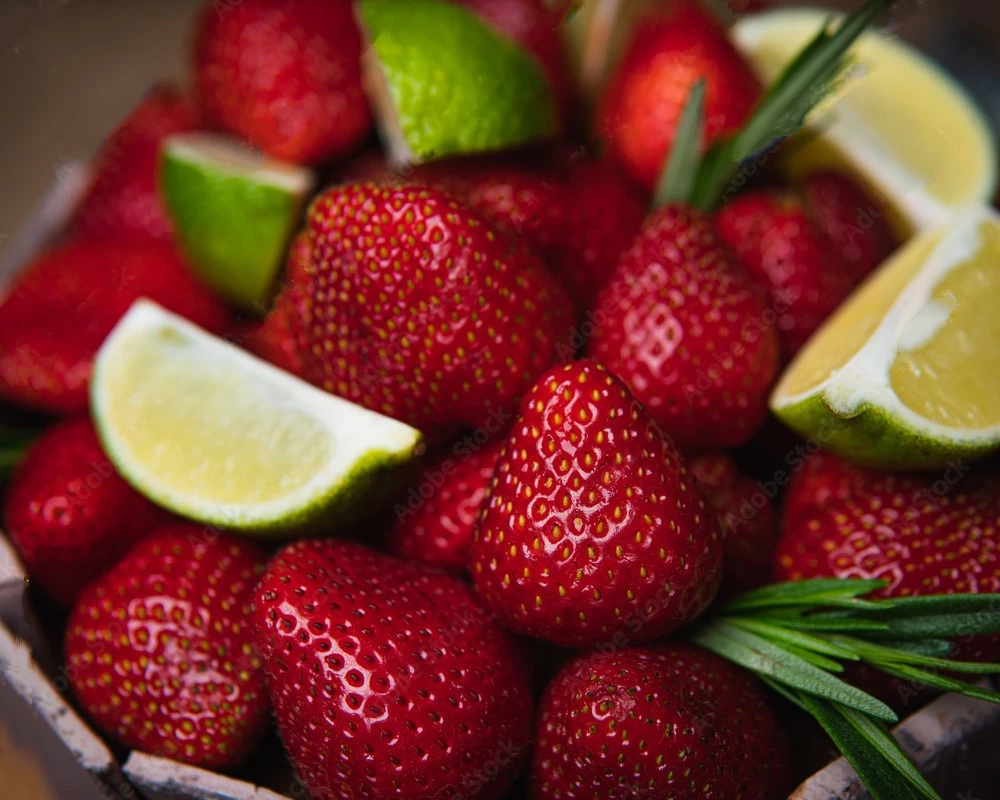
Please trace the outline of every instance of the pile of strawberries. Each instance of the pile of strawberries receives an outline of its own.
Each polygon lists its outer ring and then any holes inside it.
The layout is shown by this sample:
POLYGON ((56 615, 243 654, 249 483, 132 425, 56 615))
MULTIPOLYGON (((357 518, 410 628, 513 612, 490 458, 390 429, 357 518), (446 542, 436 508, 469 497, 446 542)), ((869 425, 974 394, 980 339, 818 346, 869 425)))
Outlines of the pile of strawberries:
MULTIPOLYGON (((789 786, 788 740, 771 696, 755 678, 691 643, 666 637, 698 618, 716 598, 777 579, 830 576, 886 578, 888 595, 1000 590, 1000 494, 994 481, 960 463, 949 477, 873 474, 792 440, 776 462, 760 455, 785 439, 765 424, 767 396, 783 363, 895 245, 876 202, 847 175, 822 171, 791 187, 759 181, 711 215, 680 203, 645 211, 692 83, 706 78, 706 140, 738 129, 760 97, 761 85, 712 17, 689 0, 666 0, 640 21, 597 106, 594 132, 605 148, 601 159, 567 138, 531 150, 428 164, 397 175, 366 147, 372 123, 359 76, 362 41, 347 0, 243 0, 206 7, 194 46, 195 93, 155 88, 110 137, 95 161, 95 177, 64 241, 29 264, 0 305, 0 397, 13 404, 59 415, 17 467, 7 490, 3 523, 41 593, 66 610, 65 662, 75 698, 93 723, 124 745, 210 768, 233 769, 251 755, 274 720, 297 775, 312 798, 498 798, 526 793, 534 798, 778 798, 789 786), (355 531, 363 543, 321 536, 265 551, 260 544, 173 517, 137 494, 111 467, 86 416, 88 376, 95 350, 135 298, 146 296, 330 392, 416 426, 433 446, 419 472, 355 531), (244 321, 193 278, 177 250, 155 185, 159 144, 170 133, 204 128, 225 130, 282 159, 330 168, 331 185, 312 201, 302 233, 291 243, 283 286, 264 322, 244 321), (781 526, 772 503, 775 463, 787 487, 781 526)), ((569 122, 578 112, 557 29, 563 10, 539 0, 456 0, 526 47, 541 63, 569 122)), ((986 638, 962 644, 964 658, 997 658, 1000 643, 986 638)))

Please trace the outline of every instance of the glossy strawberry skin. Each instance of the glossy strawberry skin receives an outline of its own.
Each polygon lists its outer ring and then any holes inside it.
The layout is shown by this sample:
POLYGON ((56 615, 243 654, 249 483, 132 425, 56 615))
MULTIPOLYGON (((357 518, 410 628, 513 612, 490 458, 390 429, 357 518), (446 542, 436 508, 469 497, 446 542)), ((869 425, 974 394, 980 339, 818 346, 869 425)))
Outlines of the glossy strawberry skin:
POLYGON ((693 84, 701 77, 706 81, 705 112, 705 142, 711 142, 723 135, 735 132, 746 120, 761 91, 751 67, 729 42, 724 30, 691 0, 678 0, 662 12, 650 14, 637 24, 625 54, 612 76, 600 101, 598 120, 609 150, 649 192, 654 188, 673 143, 680 117, 693 84))
POLYGON ((109 569, 138 541, 168 519, 169 515, 135 492, 118 474, 103 452, 92 424, 86 417, 76 417, 59 423, 48 429, 33 445, 12 475, 4 507, 4 530, 16 548, 32 581, 61 606, 70 607, 84 585, 109 569))
POLYGON ((208 121, 243 138, 276 158, 299 163, 318 163, 340 156, 362 142, 370 130, 371 120, 360 79, 361 38, 348 0, 241 0, 221 8, 217 3, 207 3, 197 30, 195 46, 195 74, 200 106, 208 121))
POLYGON ((488 500, 478 524, 472 551, 472 576, 487 604, 508 628, 565 646, 581 647, 653 640, 688 623, 704 610, 718 589, 722 551, 716 524, 674 449, 623 383, 595 362, 579 361, 550 368, 523 400, 495 470, 488 500))
POLYGON ((722 454, 712 454, 691 459, 688 466, 708 505, 717 514, 723 543, 723 579, 721 593, 729 596, 766 584, 770 578, 772 560, 778 534, 777 516, 770 499, 755 481, 741 472, 733 458, 722 454))
POLYGON ((572 328, 571 303, 538 258, 491 230, 483 220, 438 190, 416 187, 384 188, 363 184, 329 189, 312 204, 309 222, 314 271, 304 357, 310 379, 324 389, 418 427, 432 440, 457 426, 478 427, 491 411, 512 409, 533 378, 555 358, 556 339, 572 328))
POLYGON ((866 189, 847 174, 833 170, 820 170, 807 175, 802 184, 802 193, 812 218, 818 227, 830 240, 846 265, 854 282, 861 281, 884 261, 892 252, 895 246, 894 236, 888 224, 885 211, 866 189))
POLYGON ((468 567, 474 528, 502 447, 502 441, 495 441, 475 450, 465 447, 449 449, 429 463, 415 481, 408 494, 395 506, 396 521, 389 535, 389 550, 401 557, 462 572, 468 567))
MULTIPOLYGON (((888 597, 959 593, 988 593, 1000 591, 1000 498, 995 481, 967 474, 971 466, 956 460, 943 475, 893 474, 854 467, 832 455, 824 454, 823 461, 801 471, 789 487, 785 522, 775 555, 775 576, 780 580, 829 577, 884 579, 890 584, 878 594, 888 597)), ((971 660, 1000 658, 1000 637, 979 637, 961 643, 958 657, 971 660)))
POLYGON ((586 352, 622 378, 683 453, 702 452, 735 446, 747 441, 765 418, 767 395, 779 367, 777 335, 760 292, 718 237, 707 216, 687 206, 670 205, 652 214, 600 293, 591 318, 595 327, 586 352))
POLYGON ((773 311, 777 314, 777 326, 784 354, 790 358, 849 294, 854 285, 850 270, 839 256, 833 243, 816 227, 800 197, 787 193, 764 190, 744 194, 731 201, 718 212, 716 222, 721 236, 733 249, 752 278, 768 291, 773 311))
POLYGON ((75 212, 71 225, 77 236, 92 238, 144 238, 167 240, 171 236, 173 228, 159 195, 157 186, 158 160, 161 143, 168 135, 196 130, 200 127, 199 115, 193 103, 172 87, 162 86, 153 89, 117 128, 112 132, 93 162, 94 173, 90 187, 75 212))
POLYGON ((80 705, 101 728, 126 746, 199 766, 222 768, 237 765, 258 743, 268 727, 270 711, 260 663, 251 646, 248 617, 251 593, 263 565, 263 555, 253 544, 189 522, 162 528, 134 547, 117 566, 86 588, 77 601, 67 625, 65 640, 66 672, 80 705))
POLYGON ((471 589, 453 577, 345 542, 321 540, 289 544, 274 556, 254 595, 253 625, 267 675, 279 730, 294 767, 314 800, 332 800, 344 797, 450 800, 458 790, 465 797, 490 800, 503 796, 527 754, 532 714, 527 675, 511 641, 479 605, 471 589))
POLYGON ((87 388, 92 360, 101 343, 136 298, 144 296, 183 316, 211 332, 220 333, 230 326, 230 316, 224 305, 193 276, 171 245, 152 241, 73 241, 41 254, 25 268, 0 305, 0 397, 17 404, 57 413, 76 411, 87 406, 87 388))
POLYGON ((680 643, 583 654, 565 666, 548 687, 540 703, 530 781, 531 800, 587 800, 598 797, 608 800, 631 800, 638 797, 688 799, 715 797, 766 800, 784 796, 789 743, 763 688, 749 673, 694 645, 680 643))

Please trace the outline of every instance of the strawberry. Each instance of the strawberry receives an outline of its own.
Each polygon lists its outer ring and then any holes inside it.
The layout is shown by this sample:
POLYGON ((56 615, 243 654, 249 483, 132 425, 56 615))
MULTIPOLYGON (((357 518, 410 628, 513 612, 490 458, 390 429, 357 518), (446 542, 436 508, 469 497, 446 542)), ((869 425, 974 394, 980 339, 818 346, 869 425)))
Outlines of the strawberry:
POLYGON ((779 366, 777 336, 761 295, 720 239, 704 214, 684 205, 667 205, 651 215, 601 291, 591 319, 595 327, 586 352, 625 380, 661 427, 683 452, 711 450, 743 444, 766 417, 766 398, 779 366))
POLYGON ((397 520, 390 533, 389 548, 399 556, 465 572, 468 565, 474 527, 502 447, 502 442, 496 441, 474 450, 467 446, 457 446, 439 456, 426 466, 406 497, 406 504, 396 504, 397 520))
POLYGON ((170 244, 137 240, 118 242, 108 241, 73 241, 42 254, 27 266, 0 304, 0 397, 15 403, 55 412, 68 412, 85 408, 92 359, 101 343, 136 298, 147 297, 214 333, 224 331, 231 322, 227 310, 191 273, 170 244))
MULTIPOLYGON (((883 473, 851 466, 832 455, 823 455, 823 461, 800 472, 789 488, 789 505, 795 512, 787 515, 775 556, 776 577, 782 581, 821 577, 876 578, 890 582, 877 596, 892 597, 961 593, 990 593, 1000 591, 1000 498, 995 481, 965 475, 970 466, 956 460, 943 475, 883 473)), ((1000 655, 1000 637, 979 637, 961 646, 959 656, 966 660, 996 660, 1000 655)))
POLYGON ((196 33, 194 64, 199 101, 208 121, 243 138, 272 156, 297 163, 319 163, 343 155, 366 138, 372 123, 361 83, 361 38, 348 0, 242 0, 220 6, 215 2, 207 3, 196 33))
POLYGON ((884 211, 876 200, 868 194, 865 188, 847 174, 833 170, 820 170, 807 175, 802 186, 802 192, 812 217, 819 229, 824 232, 849 268, 849 273, 855 283, 863 279, 886 259, 895 247, 895 242, 884 211))
POLYGON ((342 541, 318 540, 290 544, 275 554, 255 592, 252 623, 266 673, 279 730, 295 770, 314 800, 332 800, 346 797, 445 800, 456 795, 492 800, 502 796, 518 772, 531 734, 532 705, 525 668, 512 643, 478 603, 472 590, 455 578, 342 541))
POLYGON ((118 239, 132 237, 167 240, 174 230, 157 191, 158 158, 161 141, 171 134, 195 130, 200 126, 199 116, 192 102, 172 87, 159 86, 154 88, 117 128, 112 132, 96 157, 93 166, 94 174, 90 187, 77 209, 71 224, 77 234, 87 238, 108 237, 118 239))
POLYGON ((570 329, 571 307, 561 287, 536 258, 490 230, 483 220, 440 191, 416 187, 380 188, 370 183, 330 189, 314 201, 309 216, 314 275, 311 288, 307 288, 311 320, 305 331, 306 372, 316 384, 343 397, 412 424, 433 439, 458 425, 479 426, 490 411, 510 409, 541 370, 554 360, 557 334, 570 329))
POLYGON ((850 292, 854 285, 850 273, 833 244, 814 224, 802 199, 791 193, 762 190, 741 195, 728 203, 715 216, 720 235, 733 249, 753 279, 769 292, 783 351, 786 356, 791 357, 850 292))
POLYGON ((46 594, 62 606, 69 607, 86 583, 98 576, 118 561, 132 545, 169 517, 136 492, 118 474, 101 449, 95 430, 87 417, 77 417, 53 425, 35 442, 12 476, 4 507, 4 529, 18 551, 33 582, 37 582, 46 594))
POLYGON ((226 767, 237 765, 256 745, 267 730, 270 712, 260 663, 251 647, 248 617, 251 593, 262 566, 263 556, 256 547, 235 537, 185 522, 161 529, 134 547, 117 566, 83 590, 66 625, 65 648, 67 676, 81 706, 102 729, 127 746, 199 766, 226 767))
POLYGON ((624 56, 614 72, 599 102, 598 117, 600 128, 611 152, 646 190, 652 190, 673 144, 681 114, 692 86, 699 78, 705 78, 706 87, 704 139, 706 144, 735 131, 744 123, 761 93, 761 88, 750 66, 731 44, 722 28, 692 0, 679 0, 664 10, 646 15, 636 24, 624 56))
POLYGON ((580 655, 564 667, 547 688, 541 700, 530 780, 530 796, 535 800, 556 800, 560 798, 605 798, 611 800, 647 798, 772 800, 786 795, 785 775, 788 761, 788 740, 761 685, 749 674, 691 643, 670 643, 665 645, 580 655))
POLYGON ((624 383, 594 361, 581 361, 552 367, 524 398, 495 470, 488 499, 477 526, 472 552, 472 572, 478 590, 499 619, 510 629, 566 646, 587 647, 603 642, 650 641, 695 619, 713 598, 719 583, 721 549, 717 526, 677 454, 624 383))

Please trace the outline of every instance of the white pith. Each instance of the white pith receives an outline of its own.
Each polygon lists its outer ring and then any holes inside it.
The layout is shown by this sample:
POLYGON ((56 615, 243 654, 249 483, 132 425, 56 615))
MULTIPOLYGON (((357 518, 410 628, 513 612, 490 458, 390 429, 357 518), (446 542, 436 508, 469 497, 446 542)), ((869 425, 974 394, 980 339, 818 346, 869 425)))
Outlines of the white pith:
POLYGON ((343 482, 358 462, 373 451, 405 456, 414 452, 422 436, 416 429, 323 391, 207 332, 145 299, 135 302, 103 344, 96 358, 91 389, 91 404, 105 446, 119 471, 151 498, 192 518, 215 522, 224 517, 227 527, 242 527, 281 521, 313 506, 343 482), (117 389, 105 383, 105 367, 124 343, 138 337, 149 345, 151 357, 155 355, 156 337, 181 337, 191 356, 192 369, 211 370, 213 363, 236 367, 252 381, 264 384, 275 399, 264 411, 278 414, 282 406, 305 412, 325 428, 336 444, 329 459, 308 483, 272 502, 255 503, 251 500, 220 509, 217 504, 167 486, 131 452, 128 439, 106 412, 109 395, 117 389))

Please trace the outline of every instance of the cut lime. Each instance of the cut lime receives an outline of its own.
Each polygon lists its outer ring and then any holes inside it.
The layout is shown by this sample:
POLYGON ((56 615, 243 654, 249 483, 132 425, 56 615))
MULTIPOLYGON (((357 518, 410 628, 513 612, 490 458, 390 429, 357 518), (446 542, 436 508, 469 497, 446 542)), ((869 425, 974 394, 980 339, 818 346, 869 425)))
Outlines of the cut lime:
POLYGON ((992 210, 982 208, 960 212, 946 227, 916 236, 879 269, 826 321, 786 370, 772 396, 771 409, 794 430, 824 446, 858 462, 893 468, 935 467, 959 457, 972 457, 997 448, 1000 440, 1000 313, 1000 219, 992 210))
POLYGON ((160 180, 166 207, 174 223, 179 240, 198 274, 225 296, 246 307, 263 311, 273 292, 289 238, 297 228, 304 205, 316 181, 310 169, 263 156, 236 139, 211 133, 186 133, 169 137, 163 145, 160 180))
MULTIPOLYGON (((997 172, 996 147, 989 124, 964 91, 942 70, 906 44, 874 31, 864 34, 848 54, 853 62, 841 89, 810 118, 810 126, 786 145, 782 163, 794 179, 821 166, 833 166, 850 170, 888 203, 897 232, 904 237, 911 232, 941 225, 955 209, 990 201, 996 186, 997 172)), ((736 45, 747 55, 765 81, 772 80, 830 18, 830 13, 817 9, 789 9, 742 16, 731 31, 736 45)))
POLYGON ((414 163, 447 156, 510 148, 549 137, 557 133, 557 104, 553 98, 548 81, 534 58, 467 10, 447 0, 361 0, 359 14, 372 45, 364 57, 365 84, 379 121, 379 127, 393 163, 414 163))
POLYGON ((91 385, 91 407, 105 450, 121 474, 141 493, 177 514, 222 527, 270 535, 336 522, 355 510, 357 502, 383 478, 384 472, 413 456, 420 446, 421 434, 409 426, 326 393, 209 334, 151 302, 140 299, 121 320, 97 354, 91 385))

